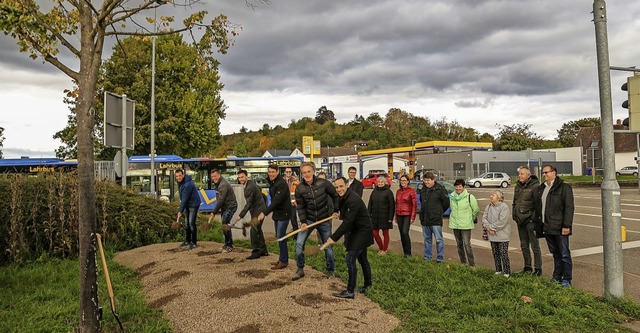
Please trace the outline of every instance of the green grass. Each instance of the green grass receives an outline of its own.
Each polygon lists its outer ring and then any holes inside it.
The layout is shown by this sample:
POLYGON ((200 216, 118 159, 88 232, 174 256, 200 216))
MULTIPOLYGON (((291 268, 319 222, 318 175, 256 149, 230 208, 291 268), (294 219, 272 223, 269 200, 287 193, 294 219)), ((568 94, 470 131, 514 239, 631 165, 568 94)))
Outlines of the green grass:
MULTIPOLYGON (((32 263, 20 265, 16 264, 0 268, 0 328, 0 332, 77 332, 79 320, 79 265, 77 260, 67 259, 41 259, 32 263)), ((111 260, 111 254, 108 254, 108 266, 113 285, 117 285, 116 296, 116 310, 127 332, 171 332, 169 322, 162 318, 162 311, 149 309, 145 303, 141 286, 133 271, 117 264, 111 260)), ((100 268, 99 277, 99 301, 103 309, 103 325, 102 332, 120 332, 119 327, 111 311, 104 275, 100 268)))
MULTIPOLYGON (((565 289, 540 277, 516 275, 509 279, 494 275, 492 270, 480 268, 473 270, 455 263, 438 264, 415 257, 406 259, 395 253, 381 257, 370 251, 369 259, 372 265, 373 285, 366 295, 402 321, 394 332, 628 332, 619 324, 632 320, 640 320, 640 305, 628 299, 606 300, 576 289, 565 289), (532 303, 524 303, 522 296, 532 297, 532 303)), ((78 264, 76 260, 43 259, 33 263, 0 267, 0 332, 69 332, 78 329, 78 264)), ((116 291, 117 311, 128 332, 171 332, 170 325, 162 316, 162 311, 148 309, 145 304, 141 286, 132 271, 111 261, 112 253, 107 253, 110 273, 116 291)), ((100 302, 103 307, 104 332, 118 332, 118 327, 111 313, 104 278, 100 271, 100 302)), ((336 275, 346 282, 345 248, 337 244, 334 248, 336 259, 336 275)), ((324 253, 306 256, 307 264, 320 271, 325 271, 324 253)), ((217 222, 210 230, 199 235, 199 240, 223 241, 217 222)), ((278 253, 278 246, 275 242, 268 245, 270 253, 278 253)), ((294 257, 294 242, 289 240, 290 259, 294 257)), ((248 241, 240 240, 234 245, 248 247, 248 241)), ((318 246, 311 236, 306 246, 318 246)), ((362 285, 362 274, 359 270, 358 286, 362 285)))

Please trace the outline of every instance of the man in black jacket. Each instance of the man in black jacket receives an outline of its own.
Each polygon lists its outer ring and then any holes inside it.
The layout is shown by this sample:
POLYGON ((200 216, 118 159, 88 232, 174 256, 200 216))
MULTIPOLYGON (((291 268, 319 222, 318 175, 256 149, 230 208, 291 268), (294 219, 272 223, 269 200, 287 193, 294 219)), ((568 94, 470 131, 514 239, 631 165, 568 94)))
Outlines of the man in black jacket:
POLYGON ((572 191, 572 187, 557 176, 557 169, 551 165, 545 165, 542 172, 545 182, 539 186, 535 198, 535 205, 536 235, 539 237, 545 237, 550 253, 552 253, 554 260, 554 269, 551 280, 555 282, 561 283, 563 287, 570 287, 572 282, 572 260, 569 245, 569 237, 571 233, 574 211, 574 199, 572 191))
POLYGON ((432 237, 436 238, 437 262, 444 262, 444 240, 442 231, 443 215, 450 205, 450 200, 446 189, 435 181, 435 175, 431 172, 426 172, 423 177, 424 185, 419 193, 421 204, 420 218, 423 231, 424 243, 424 260, 432 260, 432 237))
POLYGON ((514 197, 512 205, 512 217, 517 225, 521 248, 524 260, 524 266, 523 273, 532 273, 538 276, 542 275, 542 261, 541 252, 538 239, 535 235, 534 230, 535 224, 533 220, 533 216, 535 212, 534 203, 534 198, 540 184, 538 179, 535 175, 531 175, 530 169, 526 166, 521 166, 518 170, 518 181, 515 186, 514 191, 514 197), (535 272, 532 268, 531 249, 533 252, 535 272))
MULTIPOLYGON (((277 165, 273 164, 268 166, 268 182, 270 186, 269 191, 271 202, 264 212, 259 214, 258 218, 261 222, 267 215, 273 213, 272 217, 276 228, 276 237, 279 238, 285 236, 292 210, 290 198, 289 188, 283 177, 279 174, 277 165)), ((274 270, 286 268, 289 262, 287 240, 279 241, 279 248, 280 252, 279 259, 272 267, 274 270)))
POLYGON ((362 198, 363 194, 363 191, 364 187, 362 183, 355 178, 356 176, 357 171, 355 167, 352 166, 348 168, 348 174, 349 178, 348 181, 347 186, 351 191, 355 192, 358 196, 362 198))
POLYGON ((364 278, 364 285, 360 290, 363 294, 372 284, 371 268, 367 256, 367 248, 373 244, 372 224, 366 206, 360 197, 346 186, 347 180, 342 177, 338 177, 334 182, 337 192, 340 197, 340 217, 343 222, 328 240, 323 244, 322 249, 333 244, 344 235, 345 236, 346 260, 349 275, 347 289, 339 293, 334 293, 333 296, 344 298, 354 298, 357 275, 356 259, 362 267, 364 278))
MULTIPOLYGON (((216 191, 216 201, 217 203, 214 209, 211 213, 211 218, 215 217, 216 213, 221 212, 221 223, 223 224, 229 225, 237 209, 237 202, 235 194, 229 182, 225 178, 221 176, 221 170, 215 169, 211 171, 210 176, 216 191)), ((233 239, 231 229, 228 230, 223 230, 224 242, 222 249, 225 252, 233 252, 233 239)))
MULTIPOLYGON (((303 179, 296 188, 295 194, 297 211, 301 225, 300 226, 301 231, 298 235, 296 242, 296 259, 297 269, 296 273, 292 278, 294 281, 304 277, 304 247, 307 239, 312 232, 317 228, 320 232, 322 242, 326 242, 330 236, 332 230, 331 221, 325 222, 311 228, 307 228, 307 225, 324 219, 332 216, 333 212, 329 208, 329 202, 331 199, 334 203, 333 208, 336 212, 339 208, 338 199, 338 195, 335 188, 328 180, 318 178, 314 175, 315 169, 314 164, 306 162, 302 164, 301 171, 303 179)), ((325 253, 327 269, 327 276, 331 277, 335 276, 334 269, 334 255, 332 247, 330 246, 325 249, 325 253)))
POLYGON ((259 215, 267 209, 262 195, 261 189, 256 185, 254 181, 248 179, 248 174, 246 170, 241 170, 237 173, 239 182, 244 188, 244 195, 246 202, 245 206, 240 212, 237 218, 237 220, 244 218, 248 211, 250 213, 252 218, 257 219, 256 223, 251 223, 250 235, 252 250, 252 254, 245 259, 256 259, 268 255, 268 253, 262 229, 262 221, 257 220, 259 215))

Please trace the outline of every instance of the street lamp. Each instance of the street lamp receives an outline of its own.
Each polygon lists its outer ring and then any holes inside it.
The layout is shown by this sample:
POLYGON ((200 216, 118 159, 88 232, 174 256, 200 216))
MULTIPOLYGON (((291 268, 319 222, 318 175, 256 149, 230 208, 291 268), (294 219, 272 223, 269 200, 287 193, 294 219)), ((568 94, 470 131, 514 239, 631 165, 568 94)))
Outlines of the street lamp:
POLYGON ((157 197, 155 183, 156 179, 155 162, 155 63, 157 24, 157 7, 166 3, 166 0, 155 0, 157 6, 154 7, 154 30, 152 38, 152 67, 151 90, 150 128, 150 164, 151 174, 150 191, 155 199, 157 197))

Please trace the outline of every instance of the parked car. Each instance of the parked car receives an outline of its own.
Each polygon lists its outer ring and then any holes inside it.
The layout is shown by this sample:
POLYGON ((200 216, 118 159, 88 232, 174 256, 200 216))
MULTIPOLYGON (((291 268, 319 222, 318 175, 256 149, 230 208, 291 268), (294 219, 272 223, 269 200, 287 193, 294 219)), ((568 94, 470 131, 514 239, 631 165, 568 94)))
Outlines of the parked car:
POLYGON ((637 176, 638 174, 638 167, 636 166, 626 166, 616 171, 616 175, 618 176, 623 175, 630 175, 637 176))
POLYGON ((370 173, 364 178, 361 181, 365 189, 366 188, 375 188, 377 185, 377 178, 380 176, 384 176, 387 182, 387 185, 390 186, 392 185, 391 179, 387 172, 373 172, 371 173, 370 173))
POLYGON ((493 186, 507 188, 511 183, 511 179, 509 175, 505 173, 501 172, 488 172, 483 174, 478 177, 469 179, 465 182, 468 186, 472 186, 477 188, 483 186, 493 186))
MULTIPOLYGON (((424 186, 424 182, 422 181, 411 181, 409 185, 417 191, 418 191, 417 202, 417 213, 419 213, 421 209, 421 205, 420 196, 419 190, 424 186)), ((437 182, 446 188, 448 194, 451 194, 454 190, 454 184, 446 180, 437 180, 437 182)), ((450 214, 450 208, 444 212, 443 216, 449 216, 450 214)))

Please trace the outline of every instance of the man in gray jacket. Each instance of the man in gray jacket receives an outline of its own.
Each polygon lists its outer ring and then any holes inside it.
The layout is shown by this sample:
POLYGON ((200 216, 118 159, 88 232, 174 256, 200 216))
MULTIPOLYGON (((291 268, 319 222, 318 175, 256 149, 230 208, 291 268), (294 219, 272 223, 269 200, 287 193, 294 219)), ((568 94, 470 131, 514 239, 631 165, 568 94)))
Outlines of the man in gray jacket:
POLYGON ((246 203, 244 207, 240 212, 237 218, 237 220, 244 218, 248 211, 250 212, 252 219, 250 233, 252 252, 250 256, 246 258, 250 260, 259 258, 262 256, 267 256, 268 253, 262 228, 263 221, 258 220, 259 215, 264 212, 266 208, 261 189, 256 185, 254 181, 248 179, 248 174, 246 170, 241 170, 237 173, 239 182, 244 188, 244 195, 246 203))
MULTIPOLYGON (((217 169, 211 170, 211 179, 216 191, 216 206, 211 213, 212 220, 216 213, 221 212, 221 220, 222 224, 229 225, 233 216, 237 209, 237 201, 233 190, 229 182, 225 178, 221 176, 221 171, 217 169)), ((223 252, 233 252, 233 242, 231 230, 223 230, 224 244, 222 248, 223 252)))
POLYGON ((524 266, 523 273, 533 274, 538 276, 542 275, 542 261, 541 252, 538 239, 534 232, 534 228, 535 224, 533 218, 535 212, 534 201, 535 195, 540 184, 538 178, 534 175, 532 175, 530 169, 526 166, 521 166, 518 170, 518 181, 515 186, 514 191, 514 197, 512 205, 512 219, 517 223, 520 244, 524 260, 524 266), (535 270, 532 270, 532 266, 531 249, 533 252, 535 270))

